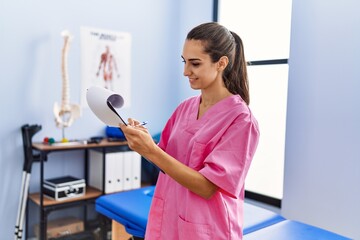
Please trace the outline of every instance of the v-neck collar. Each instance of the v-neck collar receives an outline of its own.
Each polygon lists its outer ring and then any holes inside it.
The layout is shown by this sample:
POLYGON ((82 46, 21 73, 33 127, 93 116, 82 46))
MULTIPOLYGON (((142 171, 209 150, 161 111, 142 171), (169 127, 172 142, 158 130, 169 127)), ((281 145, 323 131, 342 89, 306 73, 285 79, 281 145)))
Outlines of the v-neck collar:
POLYGON ((210 114, 214 111, 216 111, 220 109, 226 109, 226 106, 230 105, 232 102, 236 102, 239 101, 239 96, 237 95, 232 95, 225 98, 213 105, 199 118, 198 117, 199 110, 201 101, 201 95, 199 95, 196 100, 196 104, 194 104, 191 119, 192 119, 197 122, 201 122, 206 121, 206 118, 207 120, 209 114, 210 114))

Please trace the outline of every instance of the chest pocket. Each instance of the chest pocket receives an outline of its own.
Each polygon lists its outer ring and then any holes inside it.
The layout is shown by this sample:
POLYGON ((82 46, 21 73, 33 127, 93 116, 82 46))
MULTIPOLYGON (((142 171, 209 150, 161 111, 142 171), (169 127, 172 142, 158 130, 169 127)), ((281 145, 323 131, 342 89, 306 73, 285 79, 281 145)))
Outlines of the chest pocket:
POLYGON ((192 149, 188 157, 189 159, 188 158, 189 167, 195 170, 199 170, 203 168, 204 164, 204 161, 207 155, 206 151, 206 145, 201 143, 195 142, 194 143, 192 149))

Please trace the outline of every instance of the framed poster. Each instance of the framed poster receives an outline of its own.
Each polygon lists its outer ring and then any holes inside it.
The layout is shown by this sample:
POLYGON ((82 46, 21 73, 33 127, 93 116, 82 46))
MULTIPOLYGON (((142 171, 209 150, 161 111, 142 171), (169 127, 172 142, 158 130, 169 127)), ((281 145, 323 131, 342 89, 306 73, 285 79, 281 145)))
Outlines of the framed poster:
POLYGON ((82 107, 87 107, 86 96, 86 90, 90 87, 95 85, 104 87, 121 95, 124 99, 124 107, 129 107, 131 103, 131 37, 130 33, 101 29, 82 27, 81 30, 81 64, 82 72, 81 103, 82 107))

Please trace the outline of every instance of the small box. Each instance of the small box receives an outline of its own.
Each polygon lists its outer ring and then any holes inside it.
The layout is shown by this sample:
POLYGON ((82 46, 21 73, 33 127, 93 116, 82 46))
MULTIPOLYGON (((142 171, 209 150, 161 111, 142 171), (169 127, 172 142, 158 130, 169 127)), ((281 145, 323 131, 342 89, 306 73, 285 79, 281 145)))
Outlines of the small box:
POLYGON ((48 197, 55 200, 65 200, 71 198, 79 197, 84 195, 86 190, 86 184, 84 179, 81 179, 70 176, 63 176, 65 177, 54 178, 45 180, 43 186, 43 193, 48 197))
MULTIPOLYGON (((84 230, 84 223, 82 220, 72 217, 67 217, 65 218, 58 219, 51 221, 50 220, 47 224, 47 239, 55 238, 63 236, 65 236, 81 232, 85 231, 84 230)), ((35 236, 39 238, 39 226, 38 224, 34 226, 35 236)))

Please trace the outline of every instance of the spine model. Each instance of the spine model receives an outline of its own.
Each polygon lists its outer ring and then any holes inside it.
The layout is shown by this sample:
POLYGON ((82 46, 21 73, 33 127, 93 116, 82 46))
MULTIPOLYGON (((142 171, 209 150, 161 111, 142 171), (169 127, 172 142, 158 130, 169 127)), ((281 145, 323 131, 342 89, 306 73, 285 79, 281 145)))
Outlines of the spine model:
POLYGON ((81 113, 79 105, 75 104, 70 104, 70 91, 68 75, 68 68, 67 63, 68 57, 68 53, 71 41, 73 37, 66 29, 61 34, 64 39, 64 45, 62 51, 61 72, 62 70, 62 98, 61 105, 55 102, 53 110, 55 118, 56 126, 63 129, 63 128, 71 126, 74 121, 75 120, 80 117, 81 113))

